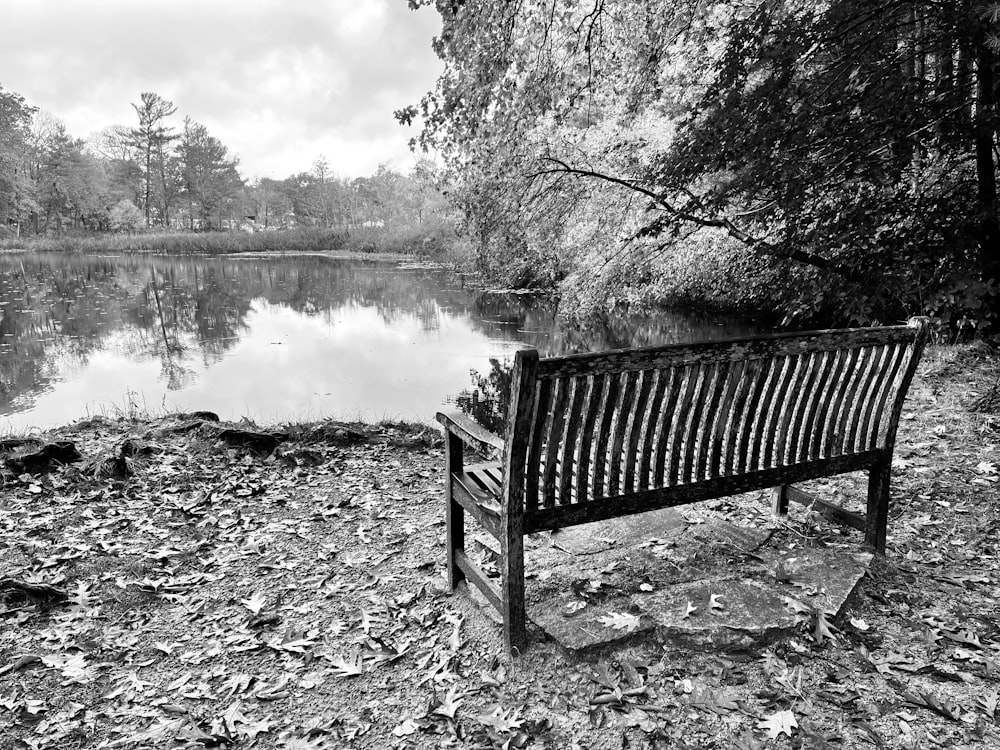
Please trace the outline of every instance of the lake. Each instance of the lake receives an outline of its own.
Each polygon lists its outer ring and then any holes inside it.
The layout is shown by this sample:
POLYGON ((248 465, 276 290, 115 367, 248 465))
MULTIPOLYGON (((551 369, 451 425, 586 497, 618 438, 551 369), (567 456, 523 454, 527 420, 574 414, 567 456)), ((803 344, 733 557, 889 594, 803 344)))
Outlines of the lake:
POLYGON ((558 320, 552 302, 522 295, 481 294, 462 282, 464 278, 446 269, 416 267, 398 263, 335 259, 321 256, 213 257, 126 256, 108 257, 59 254, 10 254, 0 256, 0 428, 6 433, 57 426, 98 413, 111 416, 206 409, 235 421, 245 416, 262 424, 327 418, 372 421, 388 418, 430 422, 435 412, 471 386, 470 370, 488 371, 490 358, 509 359, 518 348, 535 347, 545 354, 587 351, 742 335, 755 331, 750 323, 693 315, 609 315, 598 324, 572 325, 558 320))

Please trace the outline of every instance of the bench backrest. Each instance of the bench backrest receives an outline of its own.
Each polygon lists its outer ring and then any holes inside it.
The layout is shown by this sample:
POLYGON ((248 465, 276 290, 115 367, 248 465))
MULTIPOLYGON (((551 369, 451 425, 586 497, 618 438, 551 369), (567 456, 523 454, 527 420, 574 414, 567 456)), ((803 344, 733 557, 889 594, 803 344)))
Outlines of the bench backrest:
POLYGON ((516 354, 505 462, 505 501, 529 512, 693 484, 708 480, 822 461, 852 454, 871 454, 873 460, 891 450, 903 400, 928 335, 928 321, 922 317, 902 326, 820 331, 545 358, 530 349, 516 354))

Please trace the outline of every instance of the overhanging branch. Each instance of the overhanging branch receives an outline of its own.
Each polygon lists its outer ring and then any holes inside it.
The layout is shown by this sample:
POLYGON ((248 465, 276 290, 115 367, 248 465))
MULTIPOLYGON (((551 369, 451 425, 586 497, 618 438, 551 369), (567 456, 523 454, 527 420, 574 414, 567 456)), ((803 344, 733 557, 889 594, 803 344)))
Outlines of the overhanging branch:
POLYGON ((639 181, 602 173, 594 170, 575 167, 560 159, 549 156, 542 159, 555 166, 533 173, 532 178, 548 175, 571 175, 583 179, 592 179, 616 185, 640 194, 652 200, 655 205, 674 220, 694 224, 700 227, 722 229, 730 236, 744 244, 753 251, 776 258, 787 259, 836 274, 848 280, 860 283, 864 281, 849 270, 837 266, 824 257, 801 249, 788 250, 746 232, 727 218, 706 215, 700 199, 688 190, 689 205, 700 211, 693 211, 688 207, 677 207, 662 193, 651 190, 639 181))

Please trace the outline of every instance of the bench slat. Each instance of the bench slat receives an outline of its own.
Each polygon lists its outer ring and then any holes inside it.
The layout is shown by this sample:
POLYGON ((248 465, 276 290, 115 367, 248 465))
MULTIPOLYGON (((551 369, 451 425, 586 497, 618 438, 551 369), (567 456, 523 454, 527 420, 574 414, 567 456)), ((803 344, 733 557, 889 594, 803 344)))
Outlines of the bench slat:
POLYGON ((487 491, 465 472, 452 474, 452 498, 476 518, 480 525, 496 538, 500 538, 500 520, 501 508, 497 496, 487 491))
POLYGON ((552 381, 543 380, 538 382, 535 392, 535 400, 531 426, 531 438, 528 445, 528 451, 525 469, 525 509, 532 510, 538 507, 541 468, 542 464, 542 453, 544 446, 543 438, 546 428, 546 424, 551 414, 551 408, 549 400, 552 387, 552 381))
POLYGON ((646 435, 648 431, 649 403, 656 371, 645 370, 638 373, 639 383, 628 428, 625 448, 623 489, 627 491, 638 491, 637 473, 641 471, 642 457, 646 450, 646 435))
POLYGON ((668 382, 669 373, 662 371, 654 371, 650 373, 652 384, 648 417, 646 421, 646 428, 642 441, 642 447, 638 470, 638 490, 646 490, 650 485, 654 463, 663 402, 668 382))
POLYGON ((561 467, 557 494, 563 504, 568 504, 574 501, 574 483, 575 475, 580 466, 578 454, 581 447, 578 435, 582 426, 583 410, 586 403, 590 385, 589 378, 575 378, 571 380, 573 385, 571 401, 568 410, 565 437, 563 442, 560 463, 561 467))
POLYGON ((711 472, 711 466, 717 466, 724 438, 724 424, 728 418, 724 396, 728 388, 733 370, 737 368, 737 363, 722 362, 714 365, 715 379, 703 418, 704 431, 698 451, 694 475, 695 480, 706 478, 711 472))
POLYGON ((691 408, 691 414, 685 433, 685 438, 686 447, 684 453, 685 463, 682 475, 682 481, 686 483, 697 481, 696 471, 700 454, 705 441, 704 426, 706 408, 718 377, 718 363, 710 362, 703 365, 698 391, 691 408))
POLYGON ((606 382, 606 375, 596 375, 588 379, 590 384, 584 415, 582 419, 583 427, 583 432, 580 438, 580 450, 578 460, 576 476, 576 494, 577 502, 585 502, 591 500, 590 489, 590 478, 593 469, 592 458, 595 431, 602 402, 605 396, 606 382))
POLYGON ((559 470, 560 449, 564 441, 564 429, 566 425, 566 411, 573 382, 572 379, 554 381, 554 394, 552 412, 546 429, 544 469, 540 501, 543 507, 553 507, 556 503, 557 474, 559 470))
POLYGON ((896 345, 891 348, 889 355, 892 364, 887 371, 881 374, 876 392, 872 394, 872 403, 866 411, 865 420, 865 425, 859 446, 861 450, 878 447, 880 434, 884 434, 883 425, 886 405, 892 392, 898 387, 898 380, 900 376, 900 369, 906 357, 906 347, 896 345))
POLYGON ((713 410, 715 416, 709 428, 710 442, 706 461, 698 475, 703 476, 716 476, 724 474, 722 463, 727 445, 732 442, 732 421, 737 416, 735 412, 735 400, 738 389, 745 376, 745 362, 740 362, 724 363, 724 377, 720 381, 719 395, 713 410))
POLYGON ((606 484, 606 477, 608 462, 608 446, 612 425, 616 412, 620 407, 620 380, 618 376, 613 374, 607 374, 608 385, 604 401, 602 405, 602 418, 598 429, 597 442, 593 457, 594 465, 594 477, 592 487, 593 496, 597 497, 607 493, 606 484))
POLYGON ((806 364, 805 360, 809 355, 798 354, 788 358, 787 366, 782 372, 780 378, 775 384, 774 396, 770 404, 767 425, 763 432, 762 443, 763 450, 761 454, 759 468, 771 468, 774 464, 775 445, 780 435, 782 426, 789 411, 787 400, 792 384, 800 379, 806 364))
POLYGON ((736 460, 736 470, 728 473, 739 473, 756 468, 763 428, 766 417, 766 404, 773 390, 772 383, 776 380, 785 364, 784 359, 747 363, 752 368, 756 379, 752 391, 746 400, 741 423, 740 433, 735 454, 736 460))
POLYGON ((780 466, 796 462, 802 425, 814 396, 816 396, 822 374, 827 362, 828 352, 819 352, 809 355, 807 369, 790 403, 789 413, 786 417, 787 427, 784 432, 784 439, 777 445, 775 466, 780 466))
POLYGON ((829 456, 838 456, 844 454, 844 444, 850 424, 850 416, 851 410, 854 405, 854 397, 858 390, 866 372, 867 368, 871 366, 870 354, 867 349, 859 349, 853 366, 848 377, 845 391, 839 398, 836 411, 829 420, 827 441, 829 445, 825 453, 829 456))
POLYGON ((801 415, 793 430, 789 463, 796 463, 821 457, 812 452, 814 434, 823 432, 823 426, 820 420, 824 405, 828 404, 834 376, 844 351, 824 352, 817 366, 816 378, 810 391, 803 400, 801 415))
POLYGON ((859 349, 848 351, 842 350, 836 353, 836 357, 828 381, 826 392, 821 399, 815 422, 806 432, 806 438, 809 442, 808 455, 812 458, 818 458, 828 456, 829 446, 824 438, 829 429, 828 425, 836 413, 838 401, 847 385, 848 376, 857 360, 859 349))
POLYGON ((726 449, 718 472, 724 475, 735 474, 738 461, 737 452, 743 432, 743 427, 748 414, 749 399, 757 385, 757 381, 762 377, 762 366, 760 362, 741 362, 736 391, 733 396, 732 410, 726 429, 726 449))
POLYGON ((689 419, 691 402, 694 398, 700 377, 700 366, 685 366, 680 369, 683 380, 680 398, 667 424, 670 431, 670 457, 667 475, 663 483, 667 485, 678 485, 683 459, 683 454, 687 447, 684 441, 684 430, 689 419))
POLYGON ((859 381, 858 387, 852 398, 850 413, 850 421, 843 442, 842 453, 848 453, 855 452, 860 442, 859 437, 862 427, 866 405, 879 375, 880 369, 887 356, 886 346, 873 347, 872 353, 867 359, 866 366, 864 373, 859 381))
MULTIPOLYGON (((761 468, 765 442, 767 424, 772 414, 772 405, 777 396, 781 381, 785 374, 794 365, 791 357, 783 356, 771 362, 767 378, 762 391, 760 400, 751 416, 749 437, 750 441, 746 465, 739 471, 753 471, 761 468)), ((754 409, 755 405, 751 403, 749 408, 754 409)))
POLYGON ((616 412, 613 430, 613 437, 609 448, 608 493, 614 495, 619 494, 623 491, 624 469, 623 463, 626 437, 630 420, 635 418, 635 401, 638 394, 638 382, 640 374, 638 371, 629 371, 619 376, 623 381, 623 392, 621 404, 616 412))
POLYGON ((665 473, 667 466, 667 457, 670 453, 672 434, 672 421, 684 376, 683 369, 673 369, 668 372, 668 384, 665 390, 663 405, 658 421, 656 440, 655 458, 652 471, 651 486, 663 486, 665 482, 665 473))

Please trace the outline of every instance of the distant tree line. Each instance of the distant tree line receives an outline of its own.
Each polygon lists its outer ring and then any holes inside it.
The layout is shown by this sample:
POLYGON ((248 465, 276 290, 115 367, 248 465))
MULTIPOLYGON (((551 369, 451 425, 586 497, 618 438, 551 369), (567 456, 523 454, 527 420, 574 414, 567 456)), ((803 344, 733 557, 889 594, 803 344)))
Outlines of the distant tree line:
POLYGON ((74 137, 58 119, 29 105, 21 95, 0 88, 0 236, 59 235, 69 232, 134 232, 152 228, 202 231, 224 229, 272 229, 298 227, 321 227, 348 230, 359 227, 415 227, 440 217, 448 208, 438 188, 434 165, 423 161, 408 175, 383 166, 372 176, 356 178, 338 177, 327 160, 319 156, 310 171, 281 179, 259 178, 249 182, 240 174, 238 159, 203 125, 186 116, 178 123, 176 105, 152 92, 143 92, 135 104, 136 121, 130 125, 112 125, 86 140, 74 137))

